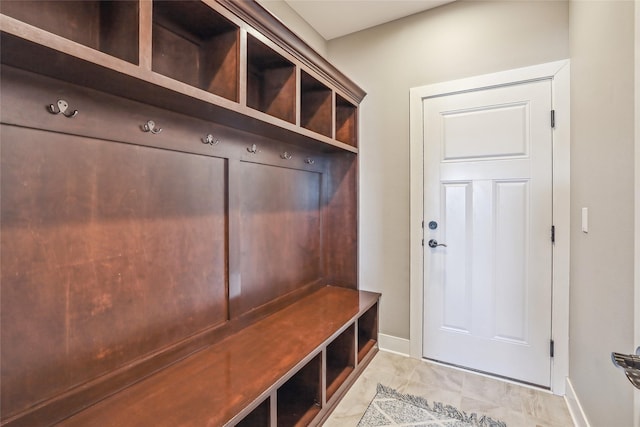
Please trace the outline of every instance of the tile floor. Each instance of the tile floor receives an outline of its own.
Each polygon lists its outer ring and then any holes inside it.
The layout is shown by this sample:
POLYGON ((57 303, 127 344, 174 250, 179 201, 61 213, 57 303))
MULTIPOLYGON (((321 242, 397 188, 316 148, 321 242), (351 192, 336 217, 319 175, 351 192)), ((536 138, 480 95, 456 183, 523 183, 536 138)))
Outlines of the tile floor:
POLYGON ((414 359, 388 352, 380 351, 358 379, 322 427, 355 427, 375 394, 377 382, 389 386, 400 392, 422 396, 430 402, 438 401, 455 406, 464 411, 487 415, 505 422, 508 427, 574 427, 564 399, 548 392, 424 361, 414 359))

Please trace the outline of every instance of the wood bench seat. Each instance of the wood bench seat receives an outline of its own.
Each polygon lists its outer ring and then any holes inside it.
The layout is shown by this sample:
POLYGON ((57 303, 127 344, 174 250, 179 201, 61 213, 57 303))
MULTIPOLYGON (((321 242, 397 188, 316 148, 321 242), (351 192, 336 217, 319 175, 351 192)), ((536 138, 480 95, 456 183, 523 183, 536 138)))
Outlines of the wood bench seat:
POLYGON ((63 426, 209 426, 237 425, 248 414, 254 417, 251 425, 268 425, 278 418, 278 426, 314 423, 326 416, 340 396, 332 390, 346 389, 364 367, 376 351, 375 341, 377 333, 375 326, 369 327, 365 323, 378 324, 364 318, 377 316, 378 294, 330 286, 326 286, 231 336, 123 390, 62 422, 63 426), (346 351, 347 356, 341 373, 326 375, 328 365, 332 365, 331 356, 326 356, 326 348, 334 342, 346 351), (300 392, 302 409, 296 407, 295 399, 281 395, 278 403, 278 388, 296 395, 295 386, 281 387, 299 372, 303 372, 296 381, 311 381, 311 386, 303 384, 300 392), (303 394, 310 389, 317 395, 305 404, 303 394), (251 415, 251 411, 257 407, 267 415, 251 415), (292 408, 278 411, 274 408, 292 408), (335 380, 328 384, 327 377, 335 380), (346 331, 346 338, 339 338, 346 331))

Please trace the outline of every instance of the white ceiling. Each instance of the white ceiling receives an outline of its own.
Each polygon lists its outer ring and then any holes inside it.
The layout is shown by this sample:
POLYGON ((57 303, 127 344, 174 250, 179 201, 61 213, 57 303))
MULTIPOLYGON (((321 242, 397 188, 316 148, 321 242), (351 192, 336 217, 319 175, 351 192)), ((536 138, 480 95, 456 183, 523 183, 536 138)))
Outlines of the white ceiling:
POLYGON ((284 0, 293 9, 323 37, 329 40, 404 17, 454 1, 455 0, 284 0))

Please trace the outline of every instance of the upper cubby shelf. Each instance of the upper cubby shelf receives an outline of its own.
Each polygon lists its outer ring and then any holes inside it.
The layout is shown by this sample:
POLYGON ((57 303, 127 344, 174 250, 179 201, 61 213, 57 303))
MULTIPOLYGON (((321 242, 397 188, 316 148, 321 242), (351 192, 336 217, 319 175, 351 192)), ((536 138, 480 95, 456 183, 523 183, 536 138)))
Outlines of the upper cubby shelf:
POLYGON ((320 82, 304 71, 301 71, 301 80, 300 107, 301 108, 300 125, 305 128, 328 137, 332 137, 332 91, 325 85, 320 82))
POLYGON ((231 100, 238 102, 239 50, 239 28, 204 3, 179 1, 153 1, 152 53, 152 69, 156 72, 231 100))
POLYGON ((35 1, 27 0, 23 1, 9 0, 0 2, 0 13, 91 48, 131 63, 138 64, 139 26, 139 1, 35 1))
POLYGON ((339 141, 355 147, 357 144, 357 128, 358 130, 357 121, 357 107, 346 99, 336 94, 336 130, 335 139, 339 141))
POLYGON ((249 0, 124 0, 120 1, 2 0, 0 4, 0 52, 2 64, 34 72, 163 108, 294 143, 312 143, 326 150, 342 150, 357 153, 357 107, 365 93, 257 3, 249 0))
POLYGON ((296 87, 295 65, 249 34, 247 42, 247 105, 252 108, 289 122, 295 123, 296 87))

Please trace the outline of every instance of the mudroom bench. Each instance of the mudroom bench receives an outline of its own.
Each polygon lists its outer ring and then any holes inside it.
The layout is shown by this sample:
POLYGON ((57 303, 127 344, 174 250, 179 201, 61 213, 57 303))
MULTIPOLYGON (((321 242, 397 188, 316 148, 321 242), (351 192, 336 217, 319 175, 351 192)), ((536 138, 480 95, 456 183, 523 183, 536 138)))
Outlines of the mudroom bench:
POLYGON ((378 294, 326 286, 219 342, 165 369, 62 422, 60 426, 168 426, 296 426, 317 425, 325 419, 343 394, 376 353, 378 294))

